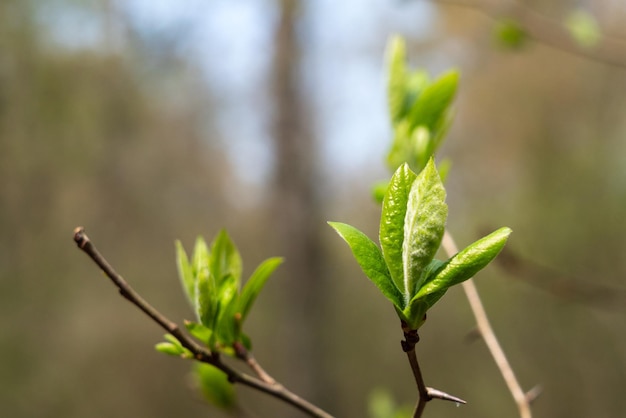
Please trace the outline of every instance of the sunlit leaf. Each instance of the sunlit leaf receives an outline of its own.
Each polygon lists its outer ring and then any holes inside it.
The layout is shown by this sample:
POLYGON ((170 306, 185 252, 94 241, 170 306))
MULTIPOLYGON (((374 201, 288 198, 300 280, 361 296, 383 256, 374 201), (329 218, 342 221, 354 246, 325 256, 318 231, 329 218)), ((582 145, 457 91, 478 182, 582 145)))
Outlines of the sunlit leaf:
POLYGON ((223 278, 230 275, 239 283, 241 279, 242 264, 241 257, 236 247, 225 230, 221 230, 211 244, 211 253, 210 266, 211 272, 217 282, 220 283, 223 278))
POLYGON ((195 312, 195 277, 193 269, 181 242, 177 240, 175 243, 176 249, 176 257, 178 273, 180 280, 186 295, 195 312))
POLYGON ((336 222, 328 222, 347 243, 350 247, 356 260, 365 274, 394 305, 400 309, 404 307, 404 299, 400 291, 395 285, 391 278, 381 251, 375 243, 359 230, 347 224, 336 222))
POLYGON ((458 71, 449 71, 442 75, 423 90, 417 99, 412 105, 407 116, 412 128, 422 125, 427 127, 431 131, 440 118, 444 117, 445 113, 448 109, 456 93, 459 77, 458 71))
POLYGON ((263 261, 257 268, 243 287, 239 303, 239 311, 242 316, 242 322, 246 318, 252 306, 258 295, 271 275, 279 265, 283 262, 282 258, 275 257, 263 261))
POLYGON ((404 293, 411 296, 416 293, 424 278, 423 274, 433 259, 440 246, 444 231, 448 210, 445 201, 446 193, 435 165, 432 159, 412 184, 408 199, 404 224, 404 236, 402 248, 402 261, 404 281, 404 293))
POLYGON ((472 277, 492 261, 503 248, 511 232, 511 228, 503 227, 470 245, 452 257, 433 273, 432 278, 430 276, 427 282, 421 287, 413 299, 419 299, 446 289, 454 285, 462 282, 472 277))
POLYGON ((407 294, 404 279, 403 260, 402 253, 404 237, 404 227, 409 195, 413 183, 417 177, 415 173, 411 171, 407 164, 403 164, 395 172, 390 182, 383 202, 379 234, 379 237, 382 249, 382 253, 395 287, 401 291, 408 300, 409 295, 407 294))
POLYGON ((390 115, 393 122, 400 120, 405 111, 407 95, 406 86, 407 77, 406 60, 406 50, 404 41, 401 37, 395 36, 390 39, 387 48, 388 72, 388 81, 387 96, 390 115))
POLYGON ((167 342, 162 342, 155 345, 155 349, 159 352, 165 354, 179 357, 183 355, 184 354, 184 350, 174 344, 167 342))

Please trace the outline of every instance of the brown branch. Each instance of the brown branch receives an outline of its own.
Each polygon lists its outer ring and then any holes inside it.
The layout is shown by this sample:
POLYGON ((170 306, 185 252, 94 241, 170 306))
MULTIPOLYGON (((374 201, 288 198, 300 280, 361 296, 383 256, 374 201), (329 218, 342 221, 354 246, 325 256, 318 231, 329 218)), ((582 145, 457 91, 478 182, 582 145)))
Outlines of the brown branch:
POLYGON ((518 1, 512 1, 496 3, 485 0, 431 0, 433 3, 463 8, 475 11, 484 15, 493 20, 499 20, 503 18, 513 18, 525 31, 528 36, 537 42, 544 44, 558 50, 590 60, 621 68, 626 69, 626 44, 623 40, 602 34, 598 44, 588 48, 578 45, 561 22, 540 13, 528 6, 518 1))
POLYGON ((424 381, 416 354, 415 346, 419 340, 419 336, 417 330, 410 329, 405 322, 401 322, 405 340, 401 341, 402 349, 406 354, 412 370, 418 390, 419 395, 419 399, 413 414, 413 418, 417 418, 421 417, 425 408, 427 403, 433 399, 438 399, 450 401, 460 404, 466 404, 466 402, 462 399, 433 388, 427 387, 424 381))
MULTIPOLYGON (((530 408, 529 399, 521 387, 509 362, 491 326, 487 315, 475 285, 472 278, 462 283, 464 290, 477 324, 478 329, 506 383, 518 407, 519 413, 521 418, 531 418, 532 416, 530 408)), ((458 252, 458 249, 450 233, 446 230, 443 239, 442 246, 450 258, 458 252)))
POLYGON ((98 251, 85 233, 83 227, 77 227, 74 231, 74 240, 80 249, 84 252, 95 262, 118 289, 123 297, 136 306, 160 326, 179 340, 182 345, 191 352, 196 360, 210 364, 219 369, 227 375, 229 382, 241 384, 260 391, 285 402, 293 406, 312 417, 325 418, 332 418, 332 416, 318 407, 301 398, 276 382, 264 372, 252 357, 248 355, 248 363, 259 376, 258 378, 240 372, 223 363, 218 353, 213 353, 183 332, 177 324, 166 317, 141 297, 113 268, 98 251))

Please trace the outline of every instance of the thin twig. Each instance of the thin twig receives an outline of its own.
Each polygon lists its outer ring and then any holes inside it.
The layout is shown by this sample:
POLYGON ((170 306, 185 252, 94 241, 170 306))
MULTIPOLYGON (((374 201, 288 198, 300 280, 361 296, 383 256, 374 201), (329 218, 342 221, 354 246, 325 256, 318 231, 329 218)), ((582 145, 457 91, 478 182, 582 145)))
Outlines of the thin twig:
POLYGON ((418 390, 419 396, 418 402, 414 411, 413 418, 417 418, 421 417, 428 401, 434 399, 438 399, 450 401, 460 404, 466 404, 465 400, 436 389, 432 388, 426 386, 423 378, 415 350, 415 346, 419 340, 419 336, 417 330, 410 329, 406 323, 402 322, 402 326, 405 338, 401 343, 403 351, 405 351, 413 373, 418 390))
POLYGON ((191 352, 196 360, 210 364, 224 372, 231 383, 239 383, 277 398, 293 406, 312 417, 323 418, 332 418, 332 416, 318 407, 301 398, 276 382, 265 372, 258 365, 255 360, 249 357, 248 365, 255 364, 253 368, 261 378, 257 378, 240 372, 223 363, 218 353, 213 353, 183 332, 177 324, 166 317, 141 297, 113 268, 98 251, 84 232, 84 227, 77 227, 74 231, 74 240, 80 249, 88 255, 102 270, 118 289, 122 296, 137 307, 169 333, 179 340, 181 344, 191 352))
MULTIPOLYGON (((478 329, 487 346, 515 401, 518 407, 521 418, 531 418, 532 416, 528 399, 517 379, 513 370, 491 326, 473 279, 469 279, 462 284, 464 290, 477 324, 478 329)), ((459 251, 450 233, 446 230, 441 244, 450 258, 459 251)))

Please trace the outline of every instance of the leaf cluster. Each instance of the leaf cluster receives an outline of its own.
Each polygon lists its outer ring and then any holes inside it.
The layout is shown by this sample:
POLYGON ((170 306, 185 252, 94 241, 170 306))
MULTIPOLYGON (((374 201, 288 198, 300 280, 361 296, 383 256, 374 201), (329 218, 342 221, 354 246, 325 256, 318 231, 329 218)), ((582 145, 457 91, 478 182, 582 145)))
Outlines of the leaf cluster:
POLYGON ((449 288, 470 278, 489 263, 502 249, 511 231, 509 228, 502 228, 479 240, 445 261, 435 259, 444 235, 448 211, 445 201, 446 195, 441 175, 434 162, 433 155, 441 144, 451 120, 450 107, 457 89, 458 73, 451 70, 432 82, 423 71, 411 71, 407 68, 405 43, 400 37, 393 37, 388 46, 388 103, 391 122, 394 128, 394 140, 387 159, 388 166, 395 171, 389 183, 375 186, 375 198, 383 203, 379 231, 380 247, 358 229, 346 224, 335 222, 329 223, 349 245, 358 263, 366 275, 392 303, 402 321, 411 329, 416 330, 423 324, 427 312, 446 292, 449 288))
POLYGON ((390 116, 394 137, 387 159, 387 163, 391 171, 395 171, 402 163, 408 163, 409 167, 416 172, 420 172, 426 165, 429 159, 439 148, 451 123, 451 115, 450 106, 458 88, 459 75, 457 71, 448 71, 432 81, 425 71, 413 71, 408 68, 406 61, 406 45, 401 37, 393 37, 390 42, 388 48, 388 76, 387 97, 390 116))
POLYGON ((434 258, 440 246, 445 230, 447 207, 445 203, 445 190, 432 158, 419 175, 414 173, 406 163, 400 166, 394 174, 384 197, 379 232, 380 247, 359 230, 347 224, 336 222, 329 223, 348 244, 355 258, 365 274, 393 304, 399 317, 411 329, 418 329, 424 322, 426 313, 446 292, 449 288, 470 278, 487 265, 502 249, 511 231, 508 227, 502 228, 475 242, 446 261, 441 261, 434 258))
MULTIPOLYGON (((226 232, 222 229, 209 246, 202 237, 197 238, 192 256, 188 257, 180 241, 176 241, 177 263, 179 276, 185 293, 195 313, 197 322, 186 321, 185 325, 191 334, 206 345, 213 352, 223 352, 230 355, 234 354, 233 344, 240 343, 249 350, 251 345, 250 339, 242 332, 242 326, 253 304, 269 277, 282 262, 281 258, 270 258, 261 263, 252 274, 243 287, 241 287, 242 263, 240 253, 226 232)), ((186 356, 187 352, 171 335, 168 341, 157 345, 157 350, 169 354, 186 356)))

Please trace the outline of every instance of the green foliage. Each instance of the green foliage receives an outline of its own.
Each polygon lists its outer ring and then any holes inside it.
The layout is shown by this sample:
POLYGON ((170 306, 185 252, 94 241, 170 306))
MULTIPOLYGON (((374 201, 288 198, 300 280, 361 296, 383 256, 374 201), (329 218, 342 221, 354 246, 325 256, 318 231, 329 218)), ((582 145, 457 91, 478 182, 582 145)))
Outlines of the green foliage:
POLYGON ((504 19, 497 22, 494 29, 494 37, 500 45, 508 49, 518 49, 524 46, 528 39, 528 35, 524 29, 519 24, 516 20, 510 19, 504 19))
POLYGON ((596 46, 601 39, 601 35, 597 21, 592 15, 582 10, 575 10, 570 13, 565 20, 565 27, 568 31, 570 35, 576 42, 580 46, 584 48, 588 48, 596 46))
POLYGON ((231 410, 235 408, 237 403, 236 394, 233 386, 228 380, 226 375, 220 370, 211 365, 204 363, 196 362, 193 373, 196 381, 204 398, 214 405, 222 409, 231 410))
POLYGON ((457 90, 459 76, 457 71, 449 71, 432 82, 426 73, 419 71, 410 71, 406 65, 406 48, 403 40, 398 37, 393 37, 390 42, 388 48, 388 63, 389 71, 387 92, 390 116, 394 133, 394 137, 387 161, 389 167, 393 171, 406 162, 413 171, 420 172, 426 165, 429 159, 436 151, 440 145, 450 124, 450 106, 457 90))
POLYGON ((369 238, 352 226, 335 222, 329 223, 349 245, 355 258, 365 274, 393 304, 399 316, 413 330, 423 325, 425 313, 445 294, 448 288, 470 278, 489 263, 502 249, 511 231, 509 228, 502 228, 482 239, 477 241, 445 262, 434 259, 444 234, 448 208, 445 203, 445 191, 432 158, 423 171, 418 176, 404 164, 397 169, 393 176, 383 201, 379 237, 382 250, 369 238))
POLYGON ((155 346, 156 350, 162 353, 170 355, 177 356, 185 358, 191 358, 192 354, 189 350, 182 346, 182 345, 175 337, 170 334, 167 334, 163 337, 168 341, 160 343, 155 346))
MULTIPOLYGON (((382 203, 379 237, 380 248, 364 234, 352 226, 335 222, 329 223, 348 244, 355 258, 365 274, 393 304, 398 315, 411 329, 418 329, 424 322, 426 313, 446 292, 449 288, 470 278, 489 263, 502 249, 511 231, 507 228, 503 228, 476 242, 446 261, 435 260, 445 231, 448 210, 445 202, 446 194, 442 180, 432 155, 442 142, 444 133, 449 121, 449 109, 458 84, 458 73, 450 72, 431 83, 419 72, 411 74, 405 66, 406 55, 404 43, 398 37, 390 41, 388 100, 391 118, 396 134, 387 161, 395 171, 389 183, 376 185, 374 197, 382 203)), ((446 163, 443 168, 447 174, 450 165, 446 163)))
POLYGON ((379 388, 371 392, 368 399, 368 413, 370 418, 407 418, 413 415, 410 406, 398 406, 389 391, 379 388))
MULTIPOLYGON (((176 255, 179 275, 183 289, 195 313, 197 322, 187 321, 185 325, 190 333, 205 344, 213 351, 219 351, 233 355, 232 344, 241 343, 250 349, 250 340, 241 331, 242 325, 259 293, 272 273, 282 262, 282 258, 270 258, 259 265, 241 291, 242 259, 236 247, 226 232, 222 230, 217 235, 209 247, 201 236, 196 241, 191 260, 187 255, 181 243, 176 241, 176 255)), ((180 355, 172 341, 157 345, 157 350, 169 354, 180 355)))

